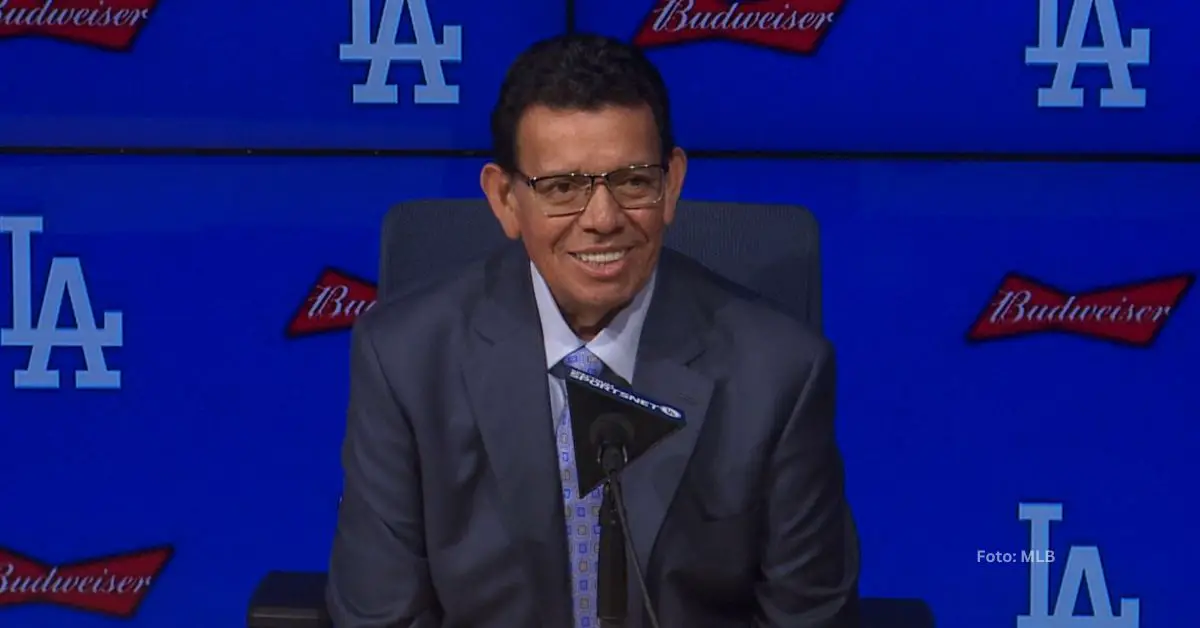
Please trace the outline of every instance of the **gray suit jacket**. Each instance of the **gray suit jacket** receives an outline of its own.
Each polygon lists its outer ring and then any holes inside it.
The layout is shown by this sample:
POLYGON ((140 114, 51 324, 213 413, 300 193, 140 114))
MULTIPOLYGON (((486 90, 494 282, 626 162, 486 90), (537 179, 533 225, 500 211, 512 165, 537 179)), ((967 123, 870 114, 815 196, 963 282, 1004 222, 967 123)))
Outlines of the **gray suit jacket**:
MULTIPOLYGON (((361 318, 353 333, 350 404, 343 453, 345 485, 331 561, 327 603, 337 628, 393 627, 434 628, 565 628, 572 625, 568 553, 540 327, 525 253, 515 245, 443 282, 417 289, 376 307, 361 318)), ((663 628, 843 628, 855 625, 859 549, 843 490, 843 470, 834 435, 834 367, 830 344, 793 320, 681 255, 664 250, 638 353, 634 389, 684 410, 688 425, 629 466, 623 476, 632 540, 663 628)), ((631 570, 629 628, 648 627, 631 570)))

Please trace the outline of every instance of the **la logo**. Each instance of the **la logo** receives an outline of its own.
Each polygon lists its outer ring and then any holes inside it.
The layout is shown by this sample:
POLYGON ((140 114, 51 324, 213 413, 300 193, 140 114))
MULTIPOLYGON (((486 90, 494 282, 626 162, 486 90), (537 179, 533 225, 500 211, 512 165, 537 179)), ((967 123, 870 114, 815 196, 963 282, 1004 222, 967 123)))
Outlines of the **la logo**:
POLYGON ((395 104, 399 102, 398 86, 390 82, 388 77, 392 62, 414 62, 420 64, 425 83, 413 85, 413 98, 415 104, 459 104, 459 86, 448 84, 443 71, 444 62, 462 62, 462 31, 460 25, 444 25, 442 29, 442 42, 437 41, 426 0, 385 0, 375 36, 371 35, 372 11, 371 0, 351 0, 351 42, 340 46, 339 59, 343 62, 364 62, 369 63, 366 82, 352 86, 352 99, 353 103, 395 104), (411 42, 398 42, 403 12, 407 6, 414 38, 411 42))
MULTIPOLYGON (((1030 610, 1028 615, 1017 616, 1017 628, 1139 628, 1140 602, 1137 598, 1121 598, 1119 614, 1114 616, 1098 548, 1094 546, 1072 546, 1067 556, 1061 583, 1052 614, 1050 610, 1050 562, 1030 561, 1030 610), (1077 616, 1073 614, 1080 590, 1086 580, 1092 612, 1092 616, 1077 616)), ((1063 509, 1061 504, 1020 503, 1018 519, 1031 522, 1031 549, 1034 555, 1043 555, 1050 550, 1050 522, 1063 520, 1063 509)))
POLYGON ((1142 108, 1146 106, 1146 89, 1133 87, 1129 65, 1148 65, 1150 60, 1149 46, 1150 36, 1149 28, 1130 29, 1130 45, 1124 46, 1114 0, 1072 0, 1072 6, 1061 45, 1057 43, 1060 0, 1040 0, 1038 46, 1026 48, 1025 59, 1027 65, 1054 65, 1056 69, 1051 87, 1038 89, 1038 108, 1080 108, 1084 106, 1083 90, 1073 86, 1078 65, 1107 65, 1111 86, 1100 90, 1100 107, 1105 108, 1142 108), (1092 12, 1097 16, 1102 46, 1084 47, 1084 39, 1092 12))
POLYGON ((17 369, 14 374, 14 386, 19 389, 56 389, 60 387, 59 371, 48 368, 52 349, 58 347, 78 347, 82 349, 86 368, 75 373, 75 387, 81 389, 119 389, 121 385, 121 372, 107 368, 103 347, 119 347, 123 345, 122 326, 123 318, 120 312, 103 312, 103 326, 98 329, 79 258, 58 256, 52 259, 35 326, 34 321, 32 276, 32 235, 43 231, 42 217, 0 217, 0 234, 11 234, 12 322, 10 328, 0 329, 0 347, 30 347, 30 358, 26 369, 17 369), (64 303, 69 298, 75 323, 75 328, 59 328, 58 322, 64 303))

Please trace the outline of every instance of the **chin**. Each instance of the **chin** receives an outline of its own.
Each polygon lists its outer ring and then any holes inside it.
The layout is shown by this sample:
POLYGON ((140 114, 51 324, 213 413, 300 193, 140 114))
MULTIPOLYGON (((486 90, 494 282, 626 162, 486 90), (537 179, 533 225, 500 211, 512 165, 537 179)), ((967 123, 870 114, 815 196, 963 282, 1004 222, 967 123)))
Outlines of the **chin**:
POLYGON ((588 282, 577 284, 572 292, 573 300, 580 306, 593 311, 607 311, 622 307, 631 301, 635 294, 624 281, 620 285, 604 284, 599 285, 588 282))
POLYGON ((634 293, 622 286, 600 286, 596 287, 581 287, 578 296, 580 302, 594 308, 612 308, 621 306, 633 298, 634 293))

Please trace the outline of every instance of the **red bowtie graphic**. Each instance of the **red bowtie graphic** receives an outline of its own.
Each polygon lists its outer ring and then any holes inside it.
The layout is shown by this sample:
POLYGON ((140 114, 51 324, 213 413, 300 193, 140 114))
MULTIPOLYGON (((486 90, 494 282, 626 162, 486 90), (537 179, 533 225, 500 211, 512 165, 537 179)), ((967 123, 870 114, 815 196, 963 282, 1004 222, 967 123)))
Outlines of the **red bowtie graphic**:
POLYGON ((985 341, 1043 332, 1060 332, 1102 339, 1130 346, 1146 347, 1152 344, 1183 297, 1194 281, 1194 274, 1182 274, 1075 294, 1071 294, 1017 273, 1009 273, 1004 279, 991 302, 986 306, 968 332, 967 337, 969 341, 985 341))
POLYGON ((793 53, 809 54, 815 50, 844 4, 845 0, 744 0, 740 2, 725 0, 658 0, 656 7, 650 12, 633 39, 635 45, 645 48, 707 40, 728 40, 757 45, 793 53))
POLYGON ((158 576, 173 554, 171 546, 161 546, 66 564, 50 565, 7 549, 0 548, 0 607, 39 603, 57 605, 119 618, 132 618, 158 576))
POLYGON ((114 51, 126 51, 149 19, 151 13, 158 0, 0 0, 0 37, 39 36, 65 40, 114 51))
POLYGON ((326 267, 288 324, 285 334, 289 339, 326 332, 350 329, 361 314, 375 305, 377 291, 376 286, 372 283, 336 269, 326 267))

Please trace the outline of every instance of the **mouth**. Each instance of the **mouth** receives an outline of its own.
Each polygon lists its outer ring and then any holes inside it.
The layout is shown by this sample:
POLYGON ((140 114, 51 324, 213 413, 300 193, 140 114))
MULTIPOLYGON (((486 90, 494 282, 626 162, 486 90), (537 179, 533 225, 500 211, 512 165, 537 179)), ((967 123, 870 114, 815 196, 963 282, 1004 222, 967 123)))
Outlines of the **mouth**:
POLYGON ((616 250, 599 252, 575 253, 569 254, 574 258, 586 264, 597 266, 601 266, 618 262, 625 258, 629 249, 616 250))
POLYGON ((570 257, 575 260, 587 275, 599 280, 610 279, 619 276, 629 261, 631 249, 626 248, 606 251, 570 253, 570 257))

